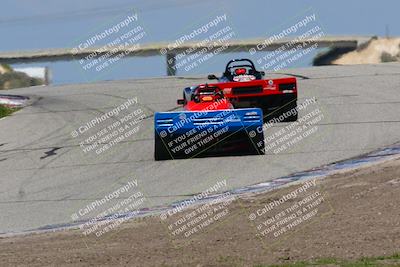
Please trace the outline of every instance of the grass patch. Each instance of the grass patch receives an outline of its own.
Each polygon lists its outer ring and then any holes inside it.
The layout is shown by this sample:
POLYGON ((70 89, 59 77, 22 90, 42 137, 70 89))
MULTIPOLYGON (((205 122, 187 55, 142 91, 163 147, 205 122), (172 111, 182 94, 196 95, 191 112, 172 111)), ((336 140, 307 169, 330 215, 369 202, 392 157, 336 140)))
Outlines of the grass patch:
POLYGON ((400 253, 398 253, 388 256, 370 257, 362 258, 358 260, 354 261, 350 261, 340 260, 331 258, 312 260, 314 261, 300 261, 292 263, 272 265, 257 265, 254 267, 297 267, 320 266, 329 266, 352 267, 357 267, 380 266, 400 266, 400 253))
POLYGON ((18 108, 12 108, 2 105, 0 105, 0 118, 2 118, 8 116, 14 112, 20 109, 18 108))

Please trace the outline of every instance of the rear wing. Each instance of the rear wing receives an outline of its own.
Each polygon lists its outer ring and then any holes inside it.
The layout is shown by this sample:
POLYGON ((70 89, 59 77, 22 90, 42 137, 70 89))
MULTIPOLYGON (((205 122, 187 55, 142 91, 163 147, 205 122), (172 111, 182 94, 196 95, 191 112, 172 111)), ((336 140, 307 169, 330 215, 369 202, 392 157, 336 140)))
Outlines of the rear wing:
POLYGON ((156 113, 154 118, 155 128, 155 160, 170 159, 178 159, 195 157, 214 156, 264 154, 264 140, 262 128, 263 124, 263 115, 261 109, 255 108, 237 109, 232 109, 212 111, 198 111, 166 112, 156 113))

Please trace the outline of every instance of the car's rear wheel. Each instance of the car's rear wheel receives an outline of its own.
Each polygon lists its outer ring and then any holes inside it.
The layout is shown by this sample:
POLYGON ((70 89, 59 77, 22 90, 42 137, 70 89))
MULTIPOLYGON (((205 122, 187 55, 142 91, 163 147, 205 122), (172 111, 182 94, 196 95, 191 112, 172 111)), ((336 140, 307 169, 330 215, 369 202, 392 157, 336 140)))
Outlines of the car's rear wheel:
POLYGON ((279 95, 271 95, 264 97, 252 97, 240 98, 240 100, 234 103, 235 108, 257 107, 263 109, 264 118, 264 122, 268 122, 271 121, 275 123, 282 122, 290 122, 298 120, 297 101, 297 94, 281 94, 279 95))
POLYGON ((280 109, 281 109, 279 116, 280 120, 283 116, 283 120, 280 121, 285 122, 290 122, 297 121, 298 117, 297 102, 297 98, 283 104, 280 109))
POLYGON ((163 160, 167 160, 171 159, 171 156, 162 140, 161 139, 157 132, 155 134, 155 144, 154 157, 156 161, 163 160))

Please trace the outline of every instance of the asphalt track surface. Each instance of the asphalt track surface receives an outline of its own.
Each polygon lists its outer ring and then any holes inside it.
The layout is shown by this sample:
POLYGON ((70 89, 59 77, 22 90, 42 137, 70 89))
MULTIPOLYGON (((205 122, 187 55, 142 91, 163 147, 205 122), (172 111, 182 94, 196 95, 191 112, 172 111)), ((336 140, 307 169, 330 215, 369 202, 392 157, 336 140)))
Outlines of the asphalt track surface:
MULTIPOLYGON (((286 70, 273 76, 286 76, 282 73, 298 75, 299 103, 314 97, 318 101, 300 112, 300 118, 318 108, 324 116, 317 124, 317 130, 287 149, 275 154, 272 149, 262 156, 203 158, 157 162, 153 160, 154 142, 153 115, 154 111, 176 110, 176 99, 181 96, 183 87, 207 81, 198 77, 179 77, 130 80, 27 88, 4 91, 4 94, 16 94, 28 96, 33 100, 31 105, 0 121, 0 233, 17 232, 55 224, 72 222, 71 216, 89 204, 104 197, 132 180, 137 179, 139 191, 147 198, 141 207, 153 207, 172 203, 203 191, 226 178, 227 184, 225 190, 267 181, 279 177, 358 155, 398 142, 400 138, 400 64, 390 63, 377 65, 333 66, 286 70), (128 99, 136 97, 138 102, 131 110, 140 108, 147 117, 139 125, 139 131, 99 155, 93 151, 85 153, 78 144, 82 141, 117 120, 113 117, 86 133, 73 138, 70 133, 82 125, 120 105, 128 99)), ((85 218, 95 217, 101 211, 130 196, 129 192, 87 214, 85 218)), ((264 135, 271 136, 289 124, 280 123, 266 130, 264 135)))

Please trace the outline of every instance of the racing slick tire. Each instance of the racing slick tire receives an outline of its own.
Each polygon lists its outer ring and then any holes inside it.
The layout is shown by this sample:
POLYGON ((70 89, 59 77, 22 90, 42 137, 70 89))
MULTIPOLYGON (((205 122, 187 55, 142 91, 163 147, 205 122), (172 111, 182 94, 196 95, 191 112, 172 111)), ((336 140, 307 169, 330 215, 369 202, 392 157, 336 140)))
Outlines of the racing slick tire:
POLYGON ((285 122, 292 122, 297 121, 298 117, 297 102, 297 98, 295 98, 290 101, 283 104, 280 108, 280 115, 278 116, 283 116, 284 119, 280 121, 285 122), (286 114, 286 117, 283 115, 286 114))
POLYGON ((156 132, 155 135, 155 142, 154 159, 157 161, 164 160, 168 160, 172 159, 170 154, 165 145, 158 134, 156 132))
POLYGON ((266 98, 261 99, 260 103, 260 107, 262 108, 265 115, 264 118, 264 122, 272 121, 275 122, 290 122, 297 121, 298 117, 297 102, 297 95, 293 94, 288 94, 286 95, 280 95, 270 96, 266 98))

